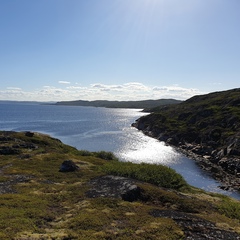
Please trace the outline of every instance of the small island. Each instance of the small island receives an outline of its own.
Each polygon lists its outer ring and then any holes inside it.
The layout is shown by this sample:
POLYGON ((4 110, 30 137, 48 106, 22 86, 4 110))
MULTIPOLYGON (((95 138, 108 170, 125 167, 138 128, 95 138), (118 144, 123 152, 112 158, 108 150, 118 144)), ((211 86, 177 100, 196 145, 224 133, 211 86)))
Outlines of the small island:
POLYGON ((46 135, 34 132, 22 132, 0 131, 0 239, 137 239, 240 239, 239 223, 240 219, 240 208, 239 201, 219 194, 209 193, 188 185, 182 177, 173 170, 165 166, 144 164, 136 164, 118 161, 112 153, 103 151, 97 152, 81 151, 64 144, 59 140, 46 135))

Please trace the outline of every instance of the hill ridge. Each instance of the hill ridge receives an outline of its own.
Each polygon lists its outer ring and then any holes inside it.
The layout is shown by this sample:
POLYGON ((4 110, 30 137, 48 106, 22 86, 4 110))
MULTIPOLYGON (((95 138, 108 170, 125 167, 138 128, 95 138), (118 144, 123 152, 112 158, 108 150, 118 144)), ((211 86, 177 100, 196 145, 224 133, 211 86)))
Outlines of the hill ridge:
POLYGON ((85 100, 65 101, 61 101, 56 103, 56 105, 76 106, 89 106, 98 107, 117 108, 135 108, 144 109, 148 108, 148 109, 162 105, 166 105, 177 104, 182 102, 181 100, 171 99, 163 99, 153 100, 149 99, 151 100, 130 101, 117 101, 101 100, 97 100, 91 101, 85 100))
POLYGON ((186 154, 197 160, 201 167, 213 174, 215 178, 223 182, 226 188, 234 188, 240 191, 240 88, 219 92, 215 92, 204 95, 195 96, 177 105, 171 105, 164 107, 159 107, 151 109, 152 113, 137 120, 133 125, 146 134, 176 147, 181 150, 186 154))

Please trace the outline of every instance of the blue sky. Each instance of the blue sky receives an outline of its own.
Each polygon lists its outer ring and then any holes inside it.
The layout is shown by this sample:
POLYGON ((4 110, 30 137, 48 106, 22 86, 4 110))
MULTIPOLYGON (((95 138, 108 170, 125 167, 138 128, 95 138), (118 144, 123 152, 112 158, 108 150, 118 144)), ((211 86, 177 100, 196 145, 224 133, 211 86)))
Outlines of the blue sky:
POLYGON ((234 0, 66 0, 0 0, 0 100, 24 100, 53 101, 82 99, 87 100, 103 99, 112 100, 138 100, 167 98, 186 99, 194 95, 230 89, 239 87, 240 71, 240 0, 234 0))

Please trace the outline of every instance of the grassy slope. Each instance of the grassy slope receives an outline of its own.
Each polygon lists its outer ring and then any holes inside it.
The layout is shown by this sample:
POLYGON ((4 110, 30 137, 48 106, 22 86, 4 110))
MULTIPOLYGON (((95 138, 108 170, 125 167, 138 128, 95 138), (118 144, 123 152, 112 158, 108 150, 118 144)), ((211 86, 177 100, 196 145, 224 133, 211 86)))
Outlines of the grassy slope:
POLYGON ((168 171, 170 187, 178 190, 160 187, 162 183, 161 179, 167 169, 163 167, 149 167, 149 165, 139 165, 127 163, 120 163, 115 160, 108 161, 104 159, 112 159, 112 154, 103 152, 93 153, 85 151, 78 151, 74 148, 64 145, 59 141, 48 136, 35 133, 33 137, 28 137, 23 133, 13 133, 0 132, 0 144, 1 148, 13 147, 19 151, 9 155, 0 155, 0 186, 10 182, 15 193, 0 194, 0 239, 136 239, 180 239, 184 237, 184 233, 181 227, 173 219, 166 217, 155 218, 148 213, 153 209, 178 211, 192 214, 215 223, 221 229, 240 232, 239 222, 240 218, 240 209, 239 202, 217 194, 209 194, 201 190, 189 187, 180 176, 173 171, 168 171), (93 178, 107 173, 128 176, 142 180, 139 185, 144 191, 144 201, 128 202, 112 198, 99 198, 91 199, 86 197, 85 193, 89 188, 88 181, 93 178), (71 159, 81 168, 76 172, 63 173, 58 171, 61 164, 65 159, 71 159), (28 181, 14 181, 23 177, 28 177, 28 181), (156 173, 156 177, 150 179, 149 176, 156 173))
POLYGON ((145 125, 143 129, 152 130, 156 137, 160 133, 166 137, 174 137, 176 142, 200 143, 202 144, 211 145, 216 148, 226 147, 232 137, 240 142, 240 89, 231 90, 222 92, 217 92, 200 96, 196 96, 180 104, 166 107, 158 107, 152 109, 153 113, 139 120, 145 125))

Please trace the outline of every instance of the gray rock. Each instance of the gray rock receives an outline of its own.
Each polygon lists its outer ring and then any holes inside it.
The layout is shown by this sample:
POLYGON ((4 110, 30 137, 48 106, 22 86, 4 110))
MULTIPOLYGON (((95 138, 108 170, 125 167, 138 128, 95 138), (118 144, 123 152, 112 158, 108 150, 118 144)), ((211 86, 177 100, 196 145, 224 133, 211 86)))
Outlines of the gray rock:
POLYGON ((72 160, 65 160, 62 164, 59 171, 62 172, 72 172, 80 169, 79 168, 72 160))
POLYGON ((108 176, 103 176, 92 179, 89 183, 91 185, 91 189, 90 190, 86 192, 87 197, 91 198, 102 197, 106 197, 121 198, 122 200, 131 202, 140 199, 141 195, 141 190, 135 183, 132 179, 117 176, 107 175, 108 176))

